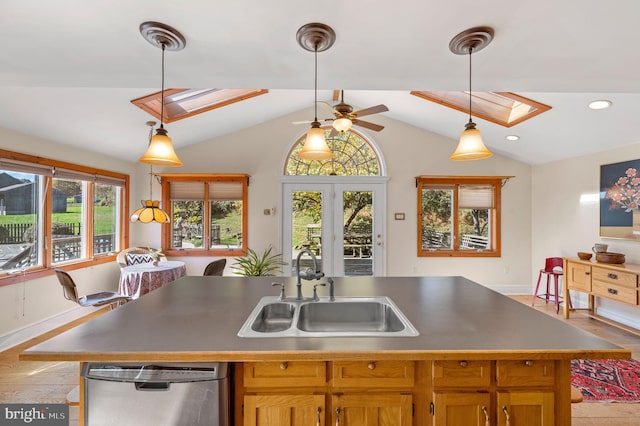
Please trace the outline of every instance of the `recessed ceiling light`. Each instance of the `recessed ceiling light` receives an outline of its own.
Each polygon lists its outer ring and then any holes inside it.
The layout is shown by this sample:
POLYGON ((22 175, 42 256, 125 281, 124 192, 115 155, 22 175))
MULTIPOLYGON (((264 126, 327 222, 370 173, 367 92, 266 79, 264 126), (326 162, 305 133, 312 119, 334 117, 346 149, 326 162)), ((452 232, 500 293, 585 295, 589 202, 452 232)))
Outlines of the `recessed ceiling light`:
POLYGON ((592 109, 597 110, 609 108, 612 104, 612 102, 608 100, 597 100, 589 103, 589 108, 592 109))
POLYGON ((510 141, 516 141, 520 139, 520 137, 516 135, 507 135, 505 138, 510 141))

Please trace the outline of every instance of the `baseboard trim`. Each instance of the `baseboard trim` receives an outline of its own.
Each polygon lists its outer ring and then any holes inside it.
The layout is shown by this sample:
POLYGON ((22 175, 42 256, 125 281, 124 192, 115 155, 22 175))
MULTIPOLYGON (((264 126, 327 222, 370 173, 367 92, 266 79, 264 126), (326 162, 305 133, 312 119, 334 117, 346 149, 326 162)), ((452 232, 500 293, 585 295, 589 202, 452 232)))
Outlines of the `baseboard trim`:
POLYGON ((64 325, 81 318, 101 308, 87 307, 82 307, 78 306, 69 310, 15 330, 0 336, 0 352, 4 351, 10 348, 64 325))

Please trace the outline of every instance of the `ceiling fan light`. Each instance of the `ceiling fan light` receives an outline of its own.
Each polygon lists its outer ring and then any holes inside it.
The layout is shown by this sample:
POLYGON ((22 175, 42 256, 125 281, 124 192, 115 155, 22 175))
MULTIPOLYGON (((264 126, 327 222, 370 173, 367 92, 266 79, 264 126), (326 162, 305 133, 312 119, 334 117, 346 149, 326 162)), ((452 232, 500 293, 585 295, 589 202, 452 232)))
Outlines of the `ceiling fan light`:
POLYGON ((142 157, 140 157, 139 162, 147 164, 174 167, 182 166, 184 164, 177 156, 174 150, 171 139, 164 128, 161 127, 157 129, 156 134, 152 137, 147 150, 142 157))
POLYGON ((454 153, 450 156, 450 160, 457 161, 479 160, 491 157, 493 154, 487 149, 482 140, 481 135, 479 130, 475 128, 475 123, 470 122, 465 126, 465 130, 462 133, 457 147, 454 153))
POLYGON ((334 120, 332 125, 334 129, 335 129, 340 132, 344 132, 348 131, 351 127, 352 126, 352 122, 350 119, 342 117, 335 120, 334 120))
POLYGON ((138 209, 131 214, 130 219, 131 222, 149 223, 155 222, 160 223, 167 223, 170 221, 167 213, 159 207, 159 201, 155 200, 145 200, 141 202, 143 207, 138 209))
POLYGON ((304 145, 298 154, 298 158, 306 160, 325 160, 333 158, 334 156, 326 142, 324 129, 320 128, 319 123, 314 122, 307 133, 304 145))

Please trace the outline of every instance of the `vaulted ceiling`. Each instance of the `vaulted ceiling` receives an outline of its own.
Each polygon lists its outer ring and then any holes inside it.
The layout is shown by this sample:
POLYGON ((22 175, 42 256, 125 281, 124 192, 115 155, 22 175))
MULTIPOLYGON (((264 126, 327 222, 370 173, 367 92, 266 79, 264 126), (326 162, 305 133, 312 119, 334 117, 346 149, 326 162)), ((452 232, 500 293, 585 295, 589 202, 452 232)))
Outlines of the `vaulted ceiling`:
MULTIPOLYGON (((170 124, 169 130, 177 149, 289 114, 299 120, 308 120, 313 103, 313 54, 302 49, 296 42, 296 30, 306 23, 321 22, 331 26, 338 36, 333 48, 318 54, 319 100, 331 102, 333 89, 345 89, 345 100, 357 108, 385 103, 391 111, 378 115, 388 127, 398 120, 457 140, 467 119, 465 114, 409 95, 410 90, 462 91, 468 88, 468 58, 450 53, 448 46, 453 35, 475 26, 491 26, 496 36, 487 48, 473 55, 473 91, 512 91, 551 106, 552 110, 509 129, 481 120, 476 121, 490 150, 530 164, 539 164, 640 142, 635 122, 640 114, 640 57, 635 46, 640 5, 636 0, 601 1, 591 0, 539 0, 534 2, 451 0, 406 0, 399 2, 344 1, 246 0, 219 2, 208 0, 163 1, 139 0, 60 0, 53 2, 0 0, 2 46, 0 126, 134 161, 144 152, 149 115, 131 104, 130 100, 160 90, 160 52, 141 37, 138 25, 149 20, 163 22, 180 30, 188 40, 185 50, 166 53, 166 87, 209 88, 268 88, 270 93, 170 124), (587 109, 589 100, 610 99, 614 106, 601 112, 587 109), (518 134, 521 140, 512 143, 504 139, 507 134, 518 134)), ((302 130, 292 125, 292 138, 302 130)))

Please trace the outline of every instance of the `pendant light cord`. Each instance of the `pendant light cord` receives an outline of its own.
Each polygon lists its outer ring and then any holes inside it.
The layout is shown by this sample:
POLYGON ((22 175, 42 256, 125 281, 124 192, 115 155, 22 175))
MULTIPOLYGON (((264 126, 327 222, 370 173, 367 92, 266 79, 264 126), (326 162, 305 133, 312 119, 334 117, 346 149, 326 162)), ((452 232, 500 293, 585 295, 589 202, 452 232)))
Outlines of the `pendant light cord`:
POLYGON ((472 61, 472 53, 473 47, 470 46, 469 49, 469 123, 473 122, 472 121, 472 61))
POLYGON ((317 79, 318 81, 317 74, 317 67, 318 69, 317 60, 318 46, 317 42, 314 46, 314 60, 315 64, 314 71, 314 121, 316 122, 318 121, 317 116, 317 79))
POLYGON ((162 55, 161 78, 161 113, 160 118, 161 122, 160 126, 163 130, 164 100, 164 96, 165 74, 165 47, 166 47, 165 43, 161 43, 162 55))

